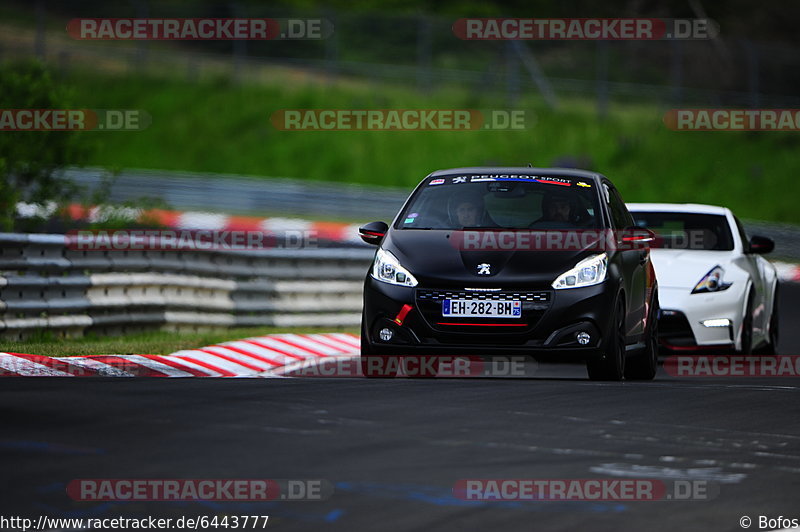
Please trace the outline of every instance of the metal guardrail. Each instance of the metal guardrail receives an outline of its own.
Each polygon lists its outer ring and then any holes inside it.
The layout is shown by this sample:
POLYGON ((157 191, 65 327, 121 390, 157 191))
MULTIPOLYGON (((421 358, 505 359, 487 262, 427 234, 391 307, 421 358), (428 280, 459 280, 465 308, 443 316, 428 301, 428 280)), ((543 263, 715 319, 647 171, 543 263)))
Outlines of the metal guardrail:
POLYGON ((132 251, 80 251, 69 248, 65 235, 18 234, 0 233, 0 336, 8 340, 24 339, 36 331, 46 329, 65 336, 79 336, 91 331, 105 335, 160 328, 194 330, 211 326, 355 326, 359 324, 363 278, 374 253, 372 249, 317 249, 295 250, 276 249, 249 251, 220 250, 132 251))
MULTIPOLYGON (((121 173, 111 187, 109 201, 120 202, 137 198, 145 194, 165 198, 172 207, 182 209, 206 209, 225 212, 289 213, 351 218, 355 212, 366 222, 376 220, 391 221, 411 190, 401 188, 323 183, 285 178, 261 178, 236 175, 183 173, 179 172, 132 170, 121 173)), ((744 220, 747 235, 759 234, 773 239, 777 245, 773 257, 800 261, 800 226, 770 222, 744 220)), ((64 175, 78 184, 92 189, 100 185, 103 171, 99 169, 69 169, 64 175)))
MULTIPOLYGON (((146 196, 163 198, 171 208, 182 210, 203 209, 227 213, 260 213, 265 214, 284 213, 325 218, 344 218, 363 217, 364 221, 391 220, 400 208, 410 192, 410 188, 387 187, 329 183, 287 178, 139 170, 127 170, 116 176, 110 188, 109 203, 118 203, 146 196)), ((105 170, 91 169, 69 169, 63 174, 76 184, 93 190, 100 186, 105 170)))

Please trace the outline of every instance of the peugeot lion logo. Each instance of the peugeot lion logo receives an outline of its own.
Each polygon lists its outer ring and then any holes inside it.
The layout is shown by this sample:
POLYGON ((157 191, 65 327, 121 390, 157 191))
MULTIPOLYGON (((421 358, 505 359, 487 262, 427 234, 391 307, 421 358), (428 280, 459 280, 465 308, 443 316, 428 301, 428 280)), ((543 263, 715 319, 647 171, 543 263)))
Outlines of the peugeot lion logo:
POLYGON ((487 263, 483 263, 478 265, 478 270, 477 274, 480 275, 489 275, 491 274, 490 269, 491 265, 487 263))

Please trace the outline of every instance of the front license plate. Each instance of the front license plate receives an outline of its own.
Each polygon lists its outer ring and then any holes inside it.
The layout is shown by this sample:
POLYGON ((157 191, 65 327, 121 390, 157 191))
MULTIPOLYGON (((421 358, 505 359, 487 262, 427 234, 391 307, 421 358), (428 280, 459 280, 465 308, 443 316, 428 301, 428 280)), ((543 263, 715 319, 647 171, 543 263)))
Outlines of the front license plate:
POLYGON ((442 315, 452 317, 482 317, 505 318, 521 318, 521 302, 516 300, 506 301, 482 300, 446 299, 442 302, 442 315))

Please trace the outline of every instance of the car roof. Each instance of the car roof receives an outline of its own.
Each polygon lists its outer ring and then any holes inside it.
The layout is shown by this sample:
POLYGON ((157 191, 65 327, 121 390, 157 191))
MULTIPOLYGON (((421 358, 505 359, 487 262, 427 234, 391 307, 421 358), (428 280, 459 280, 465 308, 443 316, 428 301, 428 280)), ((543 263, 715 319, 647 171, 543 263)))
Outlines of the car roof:
POLYGON ((463 174, 507 174, 511 173, 520 174, 546 174, 552 176, 570 177, 596 181, 604 176, 595 172, 584 170, 569 168, 516 167, 464 167, 462 168, 441 169, 431 173, 428 177, 436 177, 463 174))
POLYGON ((685 203, 681 204, 675 203, 625 203, 629 211, 634 212, 671 212, 724 215, 730 212, 726 207, 702 204, 685 203))

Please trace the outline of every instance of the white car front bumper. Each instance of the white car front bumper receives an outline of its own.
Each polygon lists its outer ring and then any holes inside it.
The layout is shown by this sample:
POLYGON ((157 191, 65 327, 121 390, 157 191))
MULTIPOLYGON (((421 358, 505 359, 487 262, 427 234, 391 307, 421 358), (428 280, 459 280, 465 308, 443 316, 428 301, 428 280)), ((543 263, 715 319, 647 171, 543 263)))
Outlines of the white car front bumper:
MULTIPOLYGON (((670 311, 683 313, 686 319, 697 346, 717 346, 721 347, 730 346, 739 347, 739 336, 743 315, 743 306, 741 293, 736 286, 732 286, 726 290, 717 292, 692 294, 691 289, 659 287, 659 298, 662 311, 662 318, 666 320, 671 317, 670 311), (729 320, 729 326, 707 326, 702 323, 708 320, 729 320)), ((669 334, 665 334, 665 342, 669 348, 669 334)))

